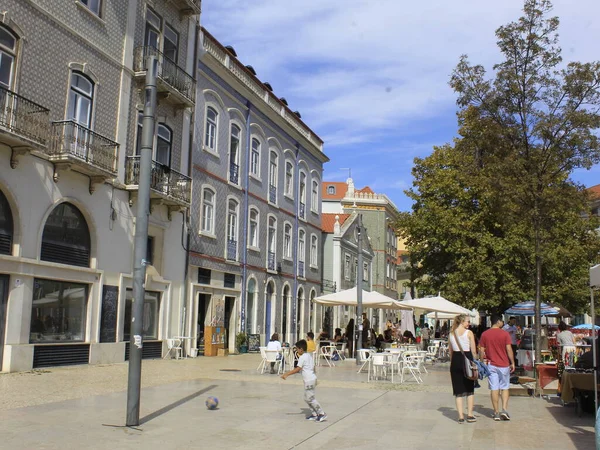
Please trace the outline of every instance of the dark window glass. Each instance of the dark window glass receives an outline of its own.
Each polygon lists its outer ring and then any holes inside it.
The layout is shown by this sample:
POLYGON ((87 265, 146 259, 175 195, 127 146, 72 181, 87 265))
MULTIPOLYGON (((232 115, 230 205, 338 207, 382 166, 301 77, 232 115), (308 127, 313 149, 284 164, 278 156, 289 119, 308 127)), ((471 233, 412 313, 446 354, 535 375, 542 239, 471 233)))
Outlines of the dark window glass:
POLYGON ((198 268, 198 283, 201 284, 210 284, 211 282, 211 270, 209 269, 202 268, 198 268))
POLYGON ((11 210, 8 201, 3 193, 0 190, 0 254, 12 254, 13 227, 13 219, 11 210))
POLYGON ((147 241, 147 245, 146 260, 148 264, 153 265, 154 263, 154 238, 153 236, 149 236, 147 241))
MULTIPOLYGON (((160 292, 145 291, 143 314, 142 335, 144 340, 158 340, 158 331, 160 304, 160 292)), ((127 289, 126 294, 126 299, 124 325, 124 341, 130 341, 131 323, 132 314, 131 310, 133 303, 133 294, 132 289, 127 289)))
POLYGON ((85 342, 85 324, 87 313, 88 285, 35 278, 33 297, 30 336, 30 343, 67 342, 85 342))
POLYGON ((60 204, 52 211, 45 224, 42 238, 41 259, 47 261, 84 267, 89 267, 90 263, 90 236, 87 224, 79 209, 73 205, 65 202, 60 204))
POLYGON ((235 274, 225 273, 224 276, 224 287, 229 288, 235 288, 235 282, 236 276, 235 274))

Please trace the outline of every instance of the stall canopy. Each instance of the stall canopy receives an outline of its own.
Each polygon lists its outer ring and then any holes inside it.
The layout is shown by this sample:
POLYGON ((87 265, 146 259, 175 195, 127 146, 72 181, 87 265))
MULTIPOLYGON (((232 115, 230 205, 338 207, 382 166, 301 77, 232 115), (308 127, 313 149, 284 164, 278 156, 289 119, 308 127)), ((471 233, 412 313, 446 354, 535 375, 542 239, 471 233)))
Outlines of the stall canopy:
POLYGON ((440 296, 436 296, 434 297, 428 297, 406 300, 399 302, 401 305, 415 309, 420 309, 428 312, 447 313, 456 315, 461 314, 465 314, 472 315, 471 311, 440 296))
MULTIPOLYGON (((410 307, 403 305, 398 301, 377 292, 368 292, 364 290, 362 292, 362 304, 363 308, 376 308, 402 310, 403 309, 412 309, 410 307)), ((334 293, 314 298, 315 303, 330 306, 338 306, 342 305, 349 306, 357 306, 357 288, 355 287, 350 289, 334 293)))
MULTIPOLYGON (((535 316, 535 301, 528 301, 526 302, 518 303, 505 311, 505 314, 509 315, 520 316, 535 316)), ((558 309, 552 307, 545 303, 541 303, 541 307, 540 314, 543 316, 554 316, 558 315, 558 309)))

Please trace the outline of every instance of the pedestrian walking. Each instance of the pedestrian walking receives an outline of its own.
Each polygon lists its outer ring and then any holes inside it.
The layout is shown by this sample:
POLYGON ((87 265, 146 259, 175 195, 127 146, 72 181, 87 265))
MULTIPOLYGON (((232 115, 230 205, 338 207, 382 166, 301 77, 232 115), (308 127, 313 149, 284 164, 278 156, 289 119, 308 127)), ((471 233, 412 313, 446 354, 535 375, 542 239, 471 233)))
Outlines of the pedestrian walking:
POLYGON ((428 326, 429 325, 424 325, 424 326, 421 330, 421 336, 422 346, 423 350, 427 351, 428 349, 429 344, 430 340, 430 330, 428 326))
POLYGON ((317 382, 317 377, 315 372, 312 354, 307 352, 307 342, 304 340, 300 340, 295 345, 297 349, 299 357, 297 367, 282 375, 281 378, 285 380, 289 376, 301 372, 302 374, 304 385, 304 398, 312 413, 306 417, 306 420, 313 420, 317 422, 324 422, 328 417, 315 397, 315 390, 317 382))
POLYGON ((467 401, 467 422, 471 423, 477 421, 473 414, 475 381, 465 377, 465 363, 463 353, 470 360, 474 360, 475 343, 473 334, 468 328, 470 325, 470 318, 466 315, 462 314, 455 317, 449 338, 448 349, 449 347, 451 361, 450 370, 452 386, 457 410, 459 418, 457 423, 462 424, 465 422, 464 415, 464 407, 463 398, 466 397, 467 401))
POLYGON ((494 411, 493 418, 495 421, 506 420, 511 420, 508 411, 510 379, 510 375, 515 369, 514 357, 511 338, 508 332, 503 329, 504 322, 501 315, 495 314, 491 317, 492 323, 492 327, 483 333, 479 345, 480 357, 488 364, 489 374, 488 380, 491 393, 491 400, 494 411), (502 404, 500 410, 500 399, 502 404))
POLYGON ((517 337, 518 329, 516 325, 516 319, 514 316, 509 318, 509 322, 505 325, 504 324, 503 329, 509 333, 511 340, 511 344, 513 352, 514 353, 512 354, 516 356, 517 348, 517 337))

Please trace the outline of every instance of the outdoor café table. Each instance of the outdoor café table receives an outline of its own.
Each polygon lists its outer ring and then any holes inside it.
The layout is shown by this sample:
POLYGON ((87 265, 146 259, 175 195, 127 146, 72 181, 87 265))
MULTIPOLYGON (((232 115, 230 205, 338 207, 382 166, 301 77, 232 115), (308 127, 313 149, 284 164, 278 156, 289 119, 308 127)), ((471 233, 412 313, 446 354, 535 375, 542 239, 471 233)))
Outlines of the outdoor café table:
POLYGON ((562 377, 562 389, 561 398, 565 404, 574 401, 574 389, 581 390, 594 391, 594 373, 581 373, 564 371, 562 377))

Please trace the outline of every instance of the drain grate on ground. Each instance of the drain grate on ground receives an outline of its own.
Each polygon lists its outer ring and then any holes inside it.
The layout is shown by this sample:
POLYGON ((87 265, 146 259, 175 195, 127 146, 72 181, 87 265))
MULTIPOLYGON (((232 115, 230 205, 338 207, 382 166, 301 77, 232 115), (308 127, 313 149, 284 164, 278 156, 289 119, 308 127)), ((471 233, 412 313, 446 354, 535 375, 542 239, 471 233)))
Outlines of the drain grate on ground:
POLYGON ((239 369, 220 369, 220 371, 229 372, 241 372, 241 370, 239 369))

